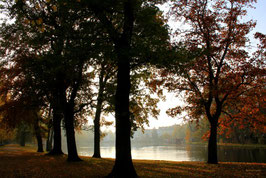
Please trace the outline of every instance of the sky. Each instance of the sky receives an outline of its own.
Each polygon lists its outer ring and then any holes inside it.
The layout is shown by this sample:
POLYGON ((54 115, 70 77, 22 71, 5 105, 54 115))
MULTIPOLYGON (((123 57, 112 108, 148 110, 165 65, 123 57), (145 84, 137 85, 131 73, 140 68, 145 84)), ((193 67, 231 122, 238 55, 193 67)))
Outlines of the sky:
POLYGON ((256 32, 260 32, 266 34, 266 0, 256 0, 258 1, 255 5, 255 9, 249 9, 248 12, 248 18, 251 19, 256 20, 257 22, 256 28, 252 31, 252 35, 253 34, 256 32))

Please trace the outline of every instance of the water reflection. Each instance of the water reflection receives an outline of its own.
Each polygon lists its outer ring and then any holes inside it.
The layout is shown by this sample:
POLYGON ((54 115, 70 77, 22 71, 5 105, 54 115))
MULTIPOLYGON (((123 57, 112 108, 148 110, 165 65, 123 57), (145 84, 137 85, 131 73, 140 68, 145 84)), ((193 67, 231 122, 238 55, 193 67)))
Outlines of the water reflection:
MULTIPOLYGON (((101 156, 105 158, 115 158, 115 147, 101 147, 101 156)), ((93 149, 95 148, 91 147, 79 147, 77 148, 78 150, 79 155, 84 156, 92 156, 93 154, 93 149)))
POLYGON ((166 160, 185 161, 189 161, 190 159, 187 154, 187 151, 183 148, 177 149, 176 147, 170 146, 148 146, 146 147, 133 147, 132 150, 132 155, 133 159, 142 159, 161 160, 166 160))
POLYGON ((218 156, 220 161, 224 161, 225 162, 229 160, 231 161, 238 162, 258 162, 265 163, 266 161, 266 149, 260 148, 246 148, 234 147, 230 147, 220 146, 218 150, 218 156))
MULTIPOLYGON (((133 159, 141 159, 160 160, 183 161, 207 161, 207 146, 201 145, 178 145, 176 146, 142 146, 132 147, 132 155, 133 159)), ((224 162, 259 162, 266 163, 266 148, 246 148, 238 147, 218 146, 218 157, 219 161, 224 162)), ((115 158, 115 147, 109 147, 101 147, 101 153, 102 157, 111 158, 115 158)), ((78 150, 79 154, 85 156, 92 156, 93 152, 93 147, 79 147, 78 150)))

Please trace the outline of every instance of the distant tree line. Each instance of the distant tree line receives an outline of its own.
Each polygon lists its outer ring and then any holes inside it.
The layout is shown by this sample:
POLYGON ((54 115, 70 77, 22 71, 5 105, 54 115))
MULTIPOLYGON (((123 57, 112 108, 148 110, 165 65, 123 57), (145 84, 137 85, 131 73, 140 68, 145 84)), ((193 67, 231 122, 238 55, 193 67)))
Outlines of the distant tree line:
MULTIPOLYGON (((144 133, 140 130, 136 131, 132 139, 132 143, 135 145, 181 145, 195 143, 207 143, 209 135, 209 124, 206 119, 198 121, 200 123, 188 123, 180 125, 176 125, 165 127, 160 127, 157 129, 147 129, 144 133)), ((248 128, 244 128, 240 129, 236 127, 229 132, 225 132, 219 128, 217 139, 219 144, 220 143, 246 144, 266 144, 266 134, 259 130, 257 132, 253 132, 248 128)))

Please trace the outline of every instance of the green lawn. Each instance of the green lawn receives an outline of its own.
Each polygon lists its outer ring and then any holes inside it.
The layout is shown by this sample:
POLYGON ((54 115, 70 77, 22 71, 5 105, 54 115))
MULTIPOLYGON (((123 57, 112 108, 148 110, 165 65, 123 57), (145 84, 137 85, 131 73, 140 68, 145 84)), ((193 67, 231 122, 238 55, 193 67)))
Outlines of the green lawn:
MULTIPOLYGON (((4 146, 0 146, 0 178, 9 177, 36 177, 40 178, 45 177, 49 178, 54 177, 70 177, 105 177, 111 170, 114 163, 114 159, 98 159, 87 157, 80 157, 84 160, 81 162, 70 163, 66 161, 66 156, 48 156, 43 153, 37 153, 33 147, 25 146, 27 147, 20 147, 16 145, 8 145, 4 146)), ((203 162, 178 162, 166 161, 144 160, 134 160, 134 164, 137 172, 140 177, 266 177, 266 163, 226 163, 222 162, 217 165, 210 165, 203 162)))

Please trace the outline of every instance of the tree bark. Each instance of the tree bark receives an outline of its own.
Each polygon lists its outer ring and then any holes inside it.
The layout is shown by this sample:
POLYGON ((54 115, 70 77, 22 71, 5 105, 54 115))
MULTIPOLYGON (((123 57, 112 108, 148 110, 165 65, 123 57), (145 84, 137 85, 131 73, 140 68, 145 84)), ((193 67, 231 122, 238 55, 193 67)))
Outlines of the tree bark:
POLYGON ((105 70, 102 68, 99 79, 99 90, 97 100, 96 112, 94 122, 94 152, 93 157, 96 158, 101 158, 100 151, 100 120, 102 109, 103 98, 104 84, 104 72, 106 72, 102 70, 105 70))
POLYGON ((218 163, 217 152, 217 122, 213 121, 210 124, 211 128, 210 129, 210 135, 208 145, 208 163, 212 164, 216 164, 218 163))
POLYGON ((129 62, 128 58, 124 58, 124 60, 120 59, 118 65, 117 82, 117 86, 115 98, 115 110, 116 132, 116 158, 114 167, 112 171, 107 177, 137 177, 137 175, 133 165, 131 153, 131 143, 130 139, 131 127, 131 123, 129 117, 130 116, 129 109, 129 105, 130 83, 130 69, 129 62))
POLYGON ((26 141, 26 132, 25 131, 21 131, 20 136, 20 146, 23 146, 24 148, 26 141))
POLYGON ((46 151, 49 152, 52 150, 53 131, 52 126, 52 122, 51 113, 52 109, 51 108, 51 104, 49 107, 48 120, 49 118, 48 129, 47 134, 46 147, 46 151))
POLYGON ((39 119, 37 115, 35 122, 34 123, 35 134, 37 141, 37 143, 38 147, 37 152, 43 152, 43 144, 42 140, 41 131, 39 124, 39 119))
POLYGON ((53 108, 53 125, 54 135, 53 142, 54 140, 53 149, 47 154, 54 155, 58 155, 65 154, 62 151, 61 134, 61 124, 62 116, 60 112, 55 108, 53 108))
POLYGON ((36 132, 36 136, 38 147, 37 152, 43 152, 43 144, 41 134, 37 134, 36 132))
POLYGON ((46 151, 48 151, 48 152, 52 150, 52 146, 53 136, 53 129, 49 128, 48 133, 46 144, 46 151))
POLYGON ((98 97, 96 111, 94 122, 94 153, 92 157, 97 158, 101 158, 100 151, 100 119, 102 107, 102 99, 98 97))
POLYGON ((115 46, 115 52, 117 56, 118 61, 117 68, 117 86, 115 96, 115 111, 116 133, 116 155, 115 164, 111 172, 107 177, 137 177, 137 175, 133 165, 131 153, 131 143, 130 139, 131 127, 129 107, 130 81, 130 65, 131 57, 130 53, 131 49, 131 41, 133 28, 135 19, 134 18, 134 14, 135 0, 128 0, 123 2, 124 17, 123 20, 123 28, 122 33, 116 29, 103 12, 97 8, 93 7, 96 15, 106 28, 115 46))
POLYGON ((74 124, 74 107, 71 106, 71 104, 66 104, 66 108, 65 106, 64 111, 65 124, 67 140, 68 158, 67 161, 73 162, 80 161, 82 160, 78 157, 78 155, 76 145, 75 137, 74 124))
POLYGON ((120 38, 115 41, 115 49, 117 56, 118 61, 117 84, 116 92, 115 97, 115 111, 116 133, 116 157, 115 164, 112 171, 107 177, 127 177, 131 178, 138 177, 132 161, 131 150, 131 142, 130 138, 131 134, 131 125, 129 107, 129 99, 131 83, 130 80, 130 65, 131 57, 130 53, 131 49, 131 42, 134 20, 134 12, 133 7, 135 1, 129 0, 124 3, 124 21, 123 32, 120 38))

